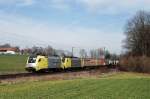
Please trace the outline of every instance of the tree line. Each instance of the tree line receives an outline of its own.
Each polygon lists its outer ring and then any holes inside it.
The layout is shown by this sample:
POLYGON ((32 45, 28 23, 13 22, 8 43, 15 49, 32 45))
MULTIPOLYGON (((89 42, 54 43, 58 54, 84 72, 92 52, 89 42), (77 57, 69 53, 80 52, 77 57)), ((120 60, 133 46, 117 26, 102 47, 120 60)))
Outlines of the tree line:
MULTIPOLYGON (((72 54, 73 56, 73 52, 67 50, 57 49, 56 49, 49 45, 46 47, 44 47, 34 46, 30 48, 21 48, 18 46, 13 46, 10 44, 2 44, 4 45, 0 45, 0 48, 16 48, 19 50, 16 52, 19 52, 19 54, 24 55, 38 55, 53 56, 68 56, 73 57, 72 54)), ((117 56, 116 54, 112 54, 107 50, 106 50, 103 48, 98 48, 96 49, 92 49, 89 51, 88 51, 85 49, 80 49, 78 53, 80 55, 77 57, 84 58, 101 58, 112 59, 112 58, 114 59, 115 58, 116 60, 117 56)))
POLYGON ((124 45, 123 45, 126 50, 125 54, 123 55, 122 56, 120 60, 120 69, 129 71, 140 72, 150 72, 150 12, 144 11, 138 11, 133 17, 128 20, 126 25, 125 26, 125 30, 124 32, 126 36, 126 39, 124 41, 124 45))

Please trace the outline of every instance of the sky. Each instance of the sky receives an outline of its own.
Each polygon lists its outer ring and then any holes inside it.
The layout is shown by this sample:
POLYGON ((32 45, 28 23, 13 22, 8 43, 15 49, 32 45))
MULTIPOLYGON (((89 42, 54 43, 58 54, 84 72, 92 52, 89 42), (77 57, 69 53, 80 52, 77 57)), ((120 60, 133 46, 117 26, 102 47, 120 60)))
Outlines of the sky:
POLYGON ((45 46, 50 45, 55 48, 62 49, 71 49, 71 47, 92 49, 96 48, 100 48, 104 47, 113 53, 121 53, 123 50, 122 45, 125 38, 124 32, 126 23, 132 16, 136 14, 136 12, 140 10, 144 10, 149 11, 150 9, 150 0, 0 0, 0 44, 7 43, 11 43, 18 46, 29 47, 34 45, 38 45, 45 46))

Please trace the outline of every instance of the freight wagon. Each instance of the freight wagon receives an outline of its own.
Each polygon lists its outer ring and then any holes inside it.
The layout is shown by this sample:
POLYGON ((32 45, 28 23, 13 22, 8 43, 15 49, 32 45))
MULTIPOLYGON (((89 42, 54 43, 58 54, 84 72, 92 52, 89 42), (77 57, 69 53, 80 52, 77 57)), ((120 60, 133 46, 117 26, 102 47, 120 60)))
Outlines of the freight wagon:
POLYGON ((91 66, 100 66, 105 65, 105 59, 101 58, 96 59, 90 58, 86 58, 70 57, 62 57, 54 56, 46 57, 48 56, 43 56, 37 55, 39 56, 32 56, 28 57, 26 65, 26 70, 29 71, 33 72, 34 71, 46 70, 61 69, 74 68, 78 68, 82 67, 80 68, 91 66))

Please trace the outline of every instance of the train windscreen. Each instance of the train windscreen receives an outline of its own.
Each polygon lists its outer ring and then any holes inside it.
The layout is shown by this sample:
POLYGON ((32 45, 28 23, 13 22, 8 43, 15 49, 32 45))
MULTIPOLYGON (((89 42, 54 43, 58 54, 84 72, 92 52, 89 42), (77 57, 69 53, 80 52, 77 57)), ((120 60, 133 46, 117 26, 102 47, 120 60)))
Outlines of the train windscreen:
POLYGON ((36 57, 31 57, 30 55, 28 62, 29 63, 35 63, 36 61, 36 57))

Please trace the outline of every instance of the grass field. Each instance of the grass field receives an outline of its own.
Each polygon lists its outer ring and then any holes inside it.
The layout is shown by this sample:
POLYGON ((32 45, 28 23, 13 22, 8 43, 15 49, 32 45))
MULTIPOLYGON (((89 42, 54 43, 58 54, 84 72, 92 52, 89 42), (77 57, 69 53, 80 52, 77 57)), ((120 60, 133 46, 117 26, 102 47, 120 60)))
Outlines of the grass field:
POLYGON ((25 55, 0 55, 0 74, 15 73, 21 72, 25 72, 25 68, 24 70, 26 62, 27 58, 27 56, 25 55))
POLYGON ((97 78, 88 78, 82 79, 68 80, 48 81, 28 81, 23 83, 11 84, 0 84, 0 99, 149 99, 150 97, 150 79, 149 75, 142 74, 126 73, 115 73, 117 74, 107 75, 107 74, 97 78))

